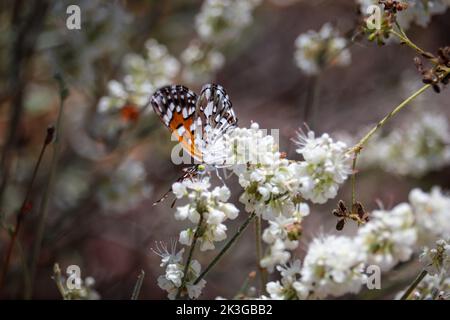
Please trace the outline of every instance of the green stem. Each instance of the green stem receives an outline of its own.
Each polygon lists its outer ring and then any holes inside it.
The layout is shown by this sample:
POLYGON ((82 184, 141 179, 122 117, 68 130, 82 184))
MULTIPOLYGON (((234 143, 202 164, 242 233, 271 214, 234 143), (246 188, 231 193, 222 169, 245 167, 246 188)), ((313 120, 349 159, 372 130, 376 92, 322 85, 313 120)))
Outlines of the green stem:
POLYGON ((182 281, 181 285, 178 289, 175 300, 179 299, 180 295, 186 284, 187 276, 188 272, 191 262, 196 245, 196 244, 201 232, 200 231, 202 227, 203 219, 204 218, 202 212, 200 215, 199 221, 196 228, 190 248, 187 260, 186 261, 184 268, 182 281))
POLYGON ((406 99, 396 107, 388 114, 384 118, 378 122, 376 126, 371 129, 358 143, 349 150, 348 152, 359 153, 363 147, 376 131, 380 128, 390 119, 394 116, 407 105, 417 97, 431 87, 431 84, 426 84, 406 99))
POLYGON ((241 299, 245 298, 246 295, 251 281, 253 280, 255 276, 255 272, 253 270, 245 279, 241 287, 237 293, 233 298, 234 300, 241 299))
POLYGON ((144 270, 141 270, 137 280, 134 288, 133 291, 132 295, 131 300, 137 300, 139 296, 143 282, 145 275, 145 274, 144 270))
POLYGON ((356 202, 356 165, 357 161, 358 153, 355 152, 353 156, 352 169, 351 185, 352 191, 352 207, 356 202))
POLYGON ((414 50, 419 54, 425 56, 427 55, 426 52, 419 47, 415 44, 407 37, 405 33, 401 31, 401 33, 398 32, 393 29, 391 29, 390 32, 391 33, 397 37, 406 45, 414 50))
POLYGON ((198 284, 219 261, 222 257, 231 247, 238 238, 247 227, 251 221, 256 215, 255 211, 248 216, 248 217, 245 221, 239 228, 235 234, 227 243, 224 247, 219 253, 211 262, 206 268, 198 277, 195 281, 194 285, 198 284))
POLYGON ((416 278, 401 297, 400 300, 407 300, 407 299, 414 290, 420 283, 428 273, 426 270, 422 270, 422 271, 416 278))
POLYGON ((306 100, 304 112, 304 122, 308 124, 310 128, 314 128, 317 109, 317 103, 319 91, 319 76, 315 75, 309 79, 308 88, 306 95, 306 100))
POLYGON ((259 271, 260 281, 260 291, 262 295, 265 291, 265 285, 267 281, 267 276, 266 269, 262 267, 261 268, 262 252, 262 238, 261 221, 261 217, 257 215, 255 222, 255 236, 256 249, 257 267, 259 271))
POLYGON ((412 41, 409 38, 399 24, 396 21, 396 25, 399 31, 400 32, 398 32, 393 29, 390 30, 390 33, 394 35, 400 39, 402 43, 406 45, 417 52, 417 53, 426 58, 431 62, 436 65, 440 62, 431 54, 425 51, 418 46, 412 41))

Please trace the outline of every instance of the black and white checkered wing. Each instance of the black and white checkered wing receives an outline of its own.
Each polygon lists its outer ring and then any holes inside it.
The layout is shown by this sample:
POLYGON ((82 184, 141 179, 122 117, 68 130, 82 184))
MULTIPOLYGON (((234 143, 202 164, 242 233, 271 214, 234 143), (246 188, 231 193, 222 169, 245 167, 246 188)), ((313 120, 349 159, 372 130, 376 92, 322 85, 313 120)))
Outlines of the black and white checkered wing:
MULTIPOLYGON (((196 117, 201 119, 204 134, 207 133, 213 132, 213 138, 221 135, 227 131, 237 126, 237 118, 233 110, 231 101, 225 90, 222 86, 214 84, 207 84, 203 86, 197 102, 196 111, 196 117)), ((212 140, 210 136, 208 140, 212 140)))

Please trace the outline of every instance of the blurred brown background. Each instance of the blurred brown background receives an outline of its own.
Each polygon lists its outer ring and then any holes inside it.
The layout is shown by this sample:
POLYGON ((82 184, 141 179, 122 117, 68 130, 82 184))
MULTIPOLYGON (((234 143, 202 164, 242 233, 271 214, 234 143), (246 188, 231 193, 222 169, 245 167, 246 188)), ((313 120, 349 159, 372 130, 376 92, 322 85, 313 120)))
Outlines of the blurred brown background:
MULTIPOLYGON (((11 83, 11 60, 21 65, 19 84, 23 108, 13 145, 10 150, 9 185, 6 189, 2 203, 7 223, 13 223, 48 125, 55 122, 58 106, 58 90, 52 74, 61 72, 71 92, 65 107, 61 154, 56 174, 56 189, 51 199, 32 297, 37 299, 60 298, 52 278, 52 265, 57 262, 64 268, 74 263, 81 267, 83 277, 92 276, 96 281, 95 288, 104 299, 129 299, 139 271, 143 269, 146 274, 140 297, 144 299, 165 299, 167 294, 157 286, 156 278, 165 271, 159 267, 159 258, 150 251, 155 241, 175 239, 185 225, 175 220, 169 200, 157 206, 151 206, 179 176, 182 167, 171 164, 170 153, 173 145, 168 132, 152 113, 146 114, 134 125, 109 141, 95 135, 99 117, 95 112, 98 101, 105 93, 107 81, 119 77, 121 60, 127 52, 143 52, 143 41, 154 37, 176 57, 195 35, 194 17, 200 9, 201 1, 165 1, 80 1, 83 28, 78 31, 68 31, 65 26, 67 0, 50 2, 37 19, 41 19, 26 37, 30 42, 30 53, 22 52, 19 61, 11 56, 11 22, 16 14, 18 19, 25 19, 34 2, 23 1, 15 14, 13 1, 4 1, 0 6, 0 75, 0 141, 5 147, 13 101, 8 88, 11 83), (145 181, 152 189, 148 197, 130 208, 117 211, 101 208, 95 194, 125 157, 141 160, 146 165, 145 181)), ((302 124, 308 79, 296 66, 294 60, 294 41, 299 34, 311 29, 318 30, 326 22, 332 22, 343 34, 351 30, 357 20, 357 5, 351 0, 296 1, 284 7, 267 0, 255 10, 253 23, 224 50, 226 64, 211 80, 226 87, 239 119, 239 125, 247 127, 254 120, 263 128, 280 129, 281 150, 286 151, 289 158, 296 158, 295 147, 290 140, 302 124)), ((405 79, 420 85, 421 79, 413 64, 413 51, 395 44, 378 47, 374 44, 362 41, 351 45, 352 63, 349 67, 327 69, 320 78, 320 92, 314 130, 320 133, 346 132, 360 135, 362 128, 377 121, 413 91, 405 91, 405 79)), ((411 187, 421 187, 427 190, 433 185, 450 188, 450 169, 446 168, 419 178, 402 177, 376 170, 362 171, 358 177, 358 196, 368 209, 377 208, 377 198, 388 207, 405 200, 411 187)), ((250 271, 255 270, 254 235, 250 227, 233 249, 207 277, 207 286, 201 298, 233 297, 250 271)), ((414 26, 407 32, 422 48, 434 52, 441 46, 450 44, 450 11, 434 16, 428 28, 414 26)), ((38 218, 36 212, 49 171, 50 157, 50 151, 45 156, 32 192, 34 207, 24 221, 19 240, 26 256, 31 250, 35 241, 38 218)), ((306 218, 302 243, 295 256, 301 257, 311 238, 322 233, 335 232, 335 221, 331 214, 336 201, 330 201, 325 205, 311 205, 311 215, 306 218)), ((24 282, 17 245, 1 297, 6 299, 23 298, 24 282)), ((439 95, 430 91, 415 107, 449 114, 450 91, 444 90, 439 95)), ((233 192, 232 201, 237 204, 240 188, 233 177, 227 183, 233 192)), ((228 223, 228 236, 242 223, 245 214, 242 207, 240 218, 228 223)), ((196 254, 203 267, 212 259, 217 251, 196 254)), ((4 257, 9 237, 3 229, 0 234, 0 251, 4 257)), ((394 127, 406 119, 409 111, 405 110, 388 127, 394 127)), ((345 183, 338 198, 349 198, 349 183, 345 183)), ((393 292, 383 291, 377 298, 389 297, 393 292)), ((345 232, 353 233, 355 229, 352 224, 345 232)))

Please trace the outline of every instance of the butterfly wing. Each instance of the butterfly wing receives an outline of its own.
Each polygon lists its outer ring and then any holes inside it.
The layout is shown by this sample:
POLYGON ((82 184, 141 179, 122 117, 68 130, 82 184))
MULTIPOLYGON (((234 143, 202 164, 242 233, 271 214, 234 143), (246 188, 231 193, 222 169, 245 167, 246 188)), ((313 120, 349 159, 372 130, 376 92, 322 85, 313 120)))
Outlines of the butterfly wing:
POLYGON ((213 138, 209 137, 209 141, 213 141, 216 137, 221 135, 228 130, 237 126, 237 119, 233 110, 231 101, 225 90, 222 86, 215 84, 206 84, 202 89, 196 105, 196 118, 201 120, 203 134, 212 132, 213 138))
POLYGON ((151 99, 151 103, 155 112, 161 120, 169 129, 182 145, 185 150, 196 160, 202 161, 202 153, 196 148, 195 139, 195 132, 196 124, 195 120, 196 114, 196 109, 197 95, 186 87, 179 85, 173 85, 171 86, 166 86, 155 92, 151 99))
POLYGON ((196 105, 196 114, 195 116, 197 127, 202 130, 196 130, 196 134, 200 133, 202 135, 195 140, 199 142, 197 147, 204 155, 204 161, 209 164, 222 165, 226 160, 226 147, 221 143, 217 143, 224 133, 237 126, 237 119, 233 110, 231 101, 225 90, 222 86, 214 84, 206 84, 202 89, 196 105))

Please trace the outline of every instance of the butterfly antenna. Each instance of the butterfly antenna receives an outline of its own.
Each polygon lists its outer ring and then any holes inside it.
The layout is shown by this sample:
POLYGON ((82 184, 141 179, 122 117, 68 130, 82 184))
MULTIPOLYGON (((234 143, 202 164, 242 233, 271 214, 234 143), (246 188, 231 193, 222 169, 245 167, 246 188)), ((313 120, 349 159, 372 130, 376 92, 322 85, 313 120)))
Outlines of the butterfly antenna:
POLYGON ((170 188, 161 198, 153 203, 154 206, 162 202, 169 196, 170 192, 172 192, 172 188, 170 188))
MULTIPOLYGON (((172 191, 172 188, 170 188, 161 198, 153 203, 153 205, 156 205, 164 201, 169 195, 172 191)), ((187 177, 191 174, 190 171, 189 172, 185 172, 181 177, 176 180, 176 182, 182 182, 187 177)), ((172 204, 171 207, 172 209, 174 205, 176 200, 176 198, 175 200, 172 204)), ((191 168, 190 170, 192 170, 191 168)))

